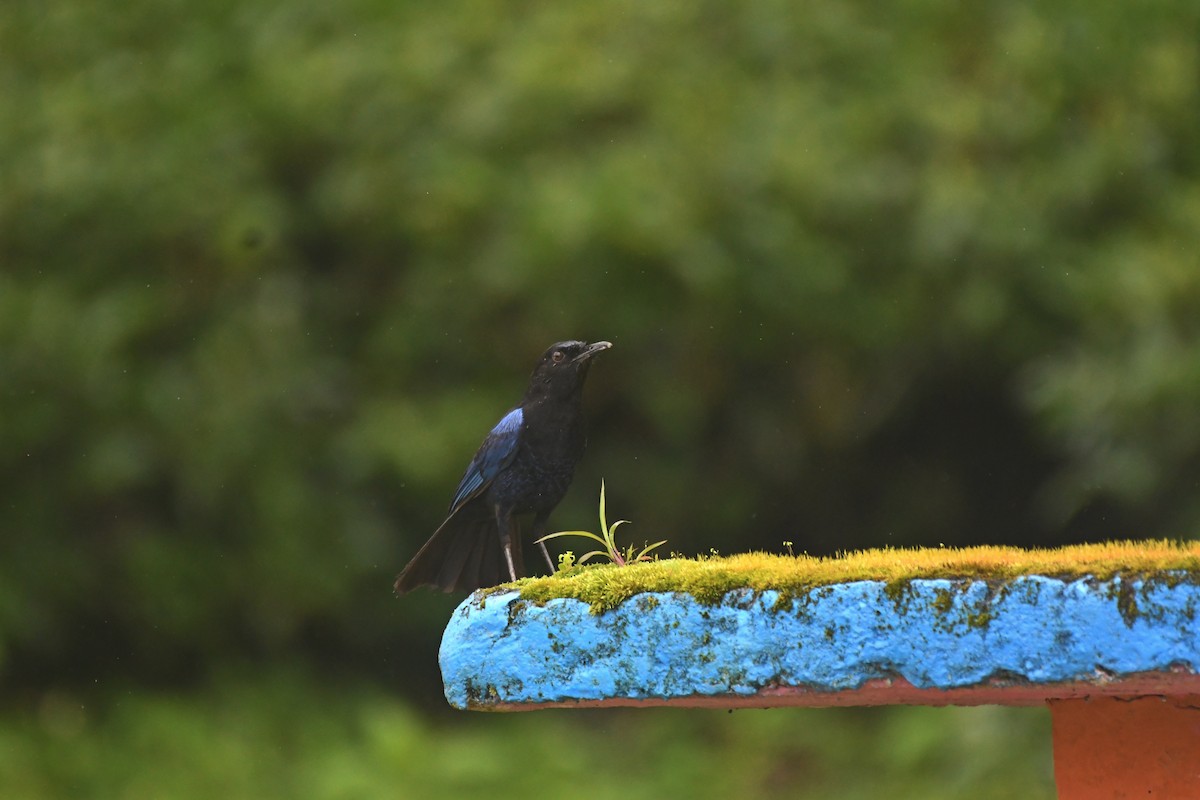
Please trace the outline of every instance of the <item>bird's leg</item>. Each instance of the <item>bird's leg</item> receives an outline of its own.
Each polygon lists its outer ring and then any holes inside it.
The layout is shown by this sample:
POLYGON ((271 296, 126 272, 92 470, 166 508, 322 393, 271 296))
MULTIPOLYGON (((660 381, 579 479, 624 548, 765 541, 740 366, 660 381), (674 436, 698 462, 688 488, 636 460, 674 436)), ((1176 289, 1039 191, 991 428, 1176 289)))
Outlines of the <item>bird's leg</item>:
POLYGON ((501 544, 511 581, 517 581, 517 573, 514 562, 513 554, 512 531, 513 527, 511 514, 504 511, 498 504, 494 509, 501 544))
POLYGON ((548 521, 549 513, 543 513, 539 512, 535 517, 532 523, 532 535, 544 557, 549 568, 551 574, 556 573, 556 567, 544 542, 539 540, 545 535, 545 529, 548 521))

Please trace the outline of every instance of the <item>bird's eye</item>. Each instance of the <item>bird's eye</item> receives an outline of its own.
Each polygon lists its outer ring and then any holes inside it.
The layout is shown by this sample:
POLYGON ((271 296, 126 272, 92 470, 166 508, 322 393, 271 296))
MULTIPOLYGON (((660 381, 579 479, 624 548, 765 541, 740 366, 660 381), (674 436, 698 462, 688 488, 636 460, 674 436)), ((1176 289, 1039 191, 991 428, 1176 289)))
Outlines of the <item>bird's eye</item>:
POLYGON ((553 351, 551 358, 552 362, 556 364, 561 363, 565 358, 564 352, 560 350, 553 351))

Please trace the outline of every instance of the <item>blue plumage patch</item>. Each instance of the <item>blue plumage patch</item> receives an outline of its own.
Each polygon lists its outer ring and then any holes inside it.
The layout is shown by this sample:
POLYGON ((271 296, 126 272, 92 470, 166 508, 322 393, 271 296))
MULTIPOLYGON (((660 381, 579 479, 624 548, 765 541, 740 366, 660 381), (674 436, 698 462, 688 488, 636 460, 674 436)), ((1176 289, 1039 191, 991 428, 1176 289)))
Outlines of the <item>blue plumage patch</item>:
POLYGON ((454 512, 466 502, 481 493, 504 467, 511 463, 516 453, 523 420, 523 411, 519 407, 512 410, 501 419, 485 439, 462 478, 450 507, 450 514, 454 512))

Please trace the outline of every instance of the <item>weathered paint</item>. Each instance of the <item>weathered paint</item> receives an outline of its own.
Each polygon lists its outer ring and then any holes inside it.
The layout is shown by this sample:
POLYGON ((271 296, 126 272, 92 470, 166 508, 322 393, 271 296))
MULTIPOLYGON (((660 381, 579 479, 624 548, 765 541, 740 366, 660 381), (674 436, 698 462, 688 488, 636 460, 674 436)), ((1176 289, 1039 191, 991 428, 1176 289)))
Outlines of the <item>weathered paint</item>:
POLYGON ((468 599, 456 610, 444 634, 440 657, 447 700, 458 708, 497 708, 552 703, 669 701, 674 698, 725 697, 749 701, 783 691, 842 692, 882 680, 897 680, 921 689, 951 689, 1003 682, 1040 683, 1118 680, 1124 676, 1154 671, 1200 672, 1200 626, 1196 619, 1200 587, 1170 575, 1150 580, 1060 580, 1033 575, 997 585, 982 581, 914 580, 900 586, 868 581, 821 587, 778 608, 776 592, 734 591, 717 604, 707 605, 685 594, 660 593, 637 596, 614 610, 595 615, 579 600, 554 600, 540 606, 519 599, 515 592, 468 599))

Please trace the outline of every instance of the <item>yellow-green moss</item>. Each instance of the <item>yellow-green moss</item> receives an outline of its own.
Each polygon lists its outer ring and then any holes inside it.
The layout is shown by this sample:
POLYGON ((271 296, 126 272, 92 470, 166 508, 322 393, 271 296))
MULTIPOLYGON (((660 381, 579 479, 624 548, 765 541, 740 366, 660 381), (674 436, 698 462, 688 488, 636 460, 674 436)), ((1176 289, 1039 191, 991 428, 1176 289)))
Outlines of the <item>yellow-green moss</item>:
POLYGON ((934 609, 940 614, 945 614, 949 612, 953 606, 954 597, 954 593, 945 589, 940 589, 935 592, 935 599, 933 603, 934 609))
POLYGON ((579 566, 551 576, 524 579, 489 591, 517 588, 524 600, 540 603, 557 598, 573 598, 588 603, 596 613, 618 606, 628 598, 647 592, 684 592, 709 605, 720 601, 728 592, 738 589, 773 590, 780 592, 779 608, 816 587, 862 580, 884 581, 893 600, 902 601, 911 579, 926 578, 1005 580, 1032 574, 1064 578, 1090 576, 1103 581, 1119 575, 1141 577, 1162 574, 1163 579, 1175 581, 1200 576, 1200 542, 1152 541, 1124 541, 1050 549, 1026 549, 988 546, 965 548, 878 549, 853 552, 829 558, 769 554, 757 552, 727 556, 704 556, 694 559, 672 558, 619 567, 613 565, 579 566))

